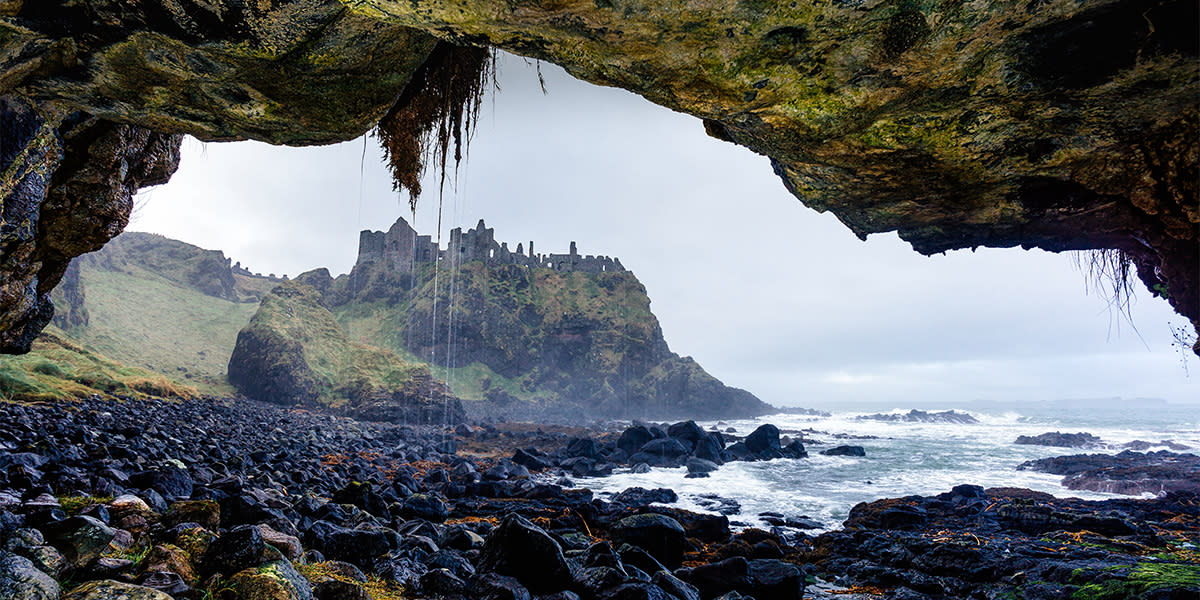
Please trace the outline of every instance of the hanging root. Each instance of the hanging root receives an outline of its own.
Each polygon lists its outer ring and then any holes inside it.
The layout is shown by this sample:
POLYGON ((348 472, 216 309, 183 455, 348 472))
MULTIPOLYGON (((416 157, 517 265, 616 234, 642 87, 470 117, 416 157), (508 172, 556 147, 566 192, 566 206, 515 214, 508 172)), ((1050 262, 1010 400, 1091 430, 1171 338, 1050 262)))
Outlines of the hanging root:
POLYGON ((435 164, 440 171, 440 185, 444 188, 446 177, 446 163, 452 149, 456 172, 465 154, 476 125, 483 97, 490 83, 495 86, 496 55, 494 49, 459 45, 440 42, 405 88, 397 101, 376 127, 374 134, 383 148, 385 160, 391 172, 394 191, 408 190, 410 207, 414 211, 421 191, 421 180, 429 163, 435 164))
POLYGON ((1132 258, 1121 249, 1098 249, 1073 253, 1073 259, 1076 266, 1085 276, 1085 283, 1088 294, 1094 290, 1108 302, 1109 308, 1131 319, 1130 305, 1135 293, 1135 270, 1132 258))

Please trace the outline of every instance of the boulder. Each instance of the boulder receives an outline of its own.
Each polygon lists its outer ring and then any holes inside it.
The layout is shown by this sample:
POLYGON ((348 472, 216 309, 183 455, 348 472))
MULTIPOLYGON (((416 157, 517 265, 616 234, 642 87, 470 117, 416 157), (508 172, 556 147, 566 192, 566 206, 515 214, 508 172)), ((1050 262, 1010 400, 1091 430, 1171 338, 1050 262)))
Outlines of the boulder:
POLYGON ((530 592, 515 578, 494 573, 479 573, 468 582, 469 597, 475 600, 531 600, 530 592))
POLYGON ((86 583, 62 597, 62 600, 173 600, 171 596, 163 592, 147 587, 123 583, 112 580, 100 580, 86 583))
POLYGON ((16 600, 58 600, 61 594, 61 590, 57 582, 47 574, 37 569, 31 561, 24 557, 12 554, 2 554, 0 558, 0 598, 16 600))
POLYGON ((444 502, 436 496, 431 494, 413 494, 403 501, 401 515, 405 518, 416 518, 439 523, 446 520, 449 514, 449 510, 444 502))
POLYGON ((747 436, 744 442, 750 453, 761 458, 774 458, 779 456, 781 448, 780 443, 780 433, 778 427, 770 424, 763 424, 754 430, 751 434, 747 436))
POLYGON ((276 560, 256 567, 243 570, 234 575, 229 581, 229 585, 233 590, 237 597, 256 600, 315 600, 309 582, 286 560, 276 560))
POLYGON ((115 531, 100 520, 86 516, 77 516, 43 526, 43 532, 52 545, 56 547, 74 567, 83 568, 99 557, 116 535, 115 531))
POLYGON ((478 561, 479 570, 513 577, 529 590, 540 594, 557 592, 571 587, 573 580, 571 570, 558 543, 544 531, 519 515, 511 513, 506 515, 500 525, 487 536, 478 561))
POLYGON ((708 437, 704 430, 695 423, 695 421, 690 420, 673 424, 668 427, 667 433, 668 437, 677 439, 685 442, 689 447, 694 449, 696 443, 705 438, 708 437))
POLYGON ((742 591, 758 600, 794 600, 802 597, 805 589, 805 574, 800 568, 791 563, 773 559, 757 559, 748 561, 748 569, 750 580, 749 587, 742 591))
POLYGON ((637 425, 628 428, 622 433, 617 442, 617 447, 630 455, 635 454, 644 445, 654 438, 646 426, 637 425))
POLYGON ((847 456, 862 457, 866 456, 865 450, 862 446, 841 445, 821 451, 821 455, 832 456, 847 456))
POLYGON ((661 438, 652 440, 643 445, 638 451, 637 455, 647 455, 652 457, 661 463, 673 461, 689 455, 689 450, 681 441, 671 438, 661 438))
POLYGON ((685 529, 674 519, 657 513, 645 513, 624 518, 613 525, 610 531, 614 544, 627 543, 645 550, 663 564, 670 568, 676 568, 681 564, 686 542, 685 529))
POLYGON ((257 565, 262 561, 266 545, 260 530, 256 526, 242 525, 230 530, 210 543, 201 561, 202 572, 206 574, 220 573, 228 576, 257 565))
POLYGON ((702 598, 709 599, 717 597, 732 591, 750 587, 749 565, 746 559, 738 555, 721 561, 678 571, 676 575, 697 588, 702 598))

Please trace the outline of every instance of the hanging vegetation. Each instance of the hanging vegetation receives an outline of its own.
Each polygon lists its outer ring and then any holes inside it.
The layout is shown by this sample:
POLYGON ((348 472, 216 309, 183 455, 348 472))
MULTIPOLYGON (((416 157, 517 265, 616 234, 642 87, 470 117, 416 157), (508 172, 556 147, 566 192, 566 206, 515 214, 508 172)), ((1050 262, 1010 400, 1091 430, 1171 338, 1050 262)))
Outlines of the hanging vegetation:
POLYGON ((445 188, 447 158, 452 154, 456 170, 463 158, 477 122, 482 100, 489 83, 495 85, 496 52, 489 48, 462 46, 440 42, 407 85, 397 101, 376 127, 374 132, 384 151, 384 157, 392 174, 394 191, 408 190, 410 206, 414 211, 421 191, 421 180, 428 164, 434 164, 440 171, 440 187, 445 188))

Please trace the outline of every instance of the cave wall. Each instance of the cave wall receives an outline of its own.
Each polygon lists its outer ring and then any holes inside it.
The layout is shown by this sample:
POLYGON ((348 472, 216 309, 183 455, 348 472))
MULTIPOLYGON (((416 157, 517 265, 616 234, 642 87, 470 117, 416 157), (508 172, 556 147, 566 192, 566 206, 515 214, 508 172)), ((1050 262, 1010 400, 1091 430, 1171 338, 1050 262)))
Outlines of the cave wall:
MULTIPOLYGON (((698 116, 709 134, 770 156, 783 182, 805 205, 835 214, 858 235, 895 230, 923 254, 976 246, 1043 248, 1054 251, 1103 248, 1125 251, 1152 293, 1165 296, 1179 312, 1200 325, 1200 210, 1197 191, 1200 159, 1200 14, 1195 0, 1025 0, 1020 2, 944 0, 303 0, 146 0, 142 2, 44 0, 0 3, 0 93, 36 104, 166 133, 189 133, 208 140, 257 139, 274 143, 309 144, 351 139, 369 128, 386 111, 437 40, 493 46, 559 64, 579 79, 627 89, 661 105, 698 116)), ((37 301, 17 285, 0 328, 36 327, 37 301)), ((17 273, 4 258, 0 271, 17 273)))

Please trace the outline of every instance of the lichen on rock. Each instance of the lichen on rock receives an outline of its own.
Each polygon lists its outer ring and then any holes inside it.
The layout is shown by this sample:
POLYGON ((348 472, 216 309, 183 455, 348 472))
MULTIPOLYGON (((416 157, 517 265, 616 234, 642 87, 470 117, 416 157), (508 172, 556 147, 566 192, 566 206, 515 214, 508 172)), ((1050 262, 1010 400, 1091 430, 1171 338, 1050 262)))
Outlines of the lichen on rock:
MULTIPOLYGON (((0 15, 0 92, 166 133, 191 133, 206 139, 254 139, 305 145, 353 138, 370 129, 391 106, 438 41, 501 49, 561 65, 576 78, 631 91, 663 106, 699 117, 710 134, 769 156, 787 188, 809 207, 832 212, 859 236, 895 230, 923 254, 980 246, 1042 248, 1047 250, 1118 249, 1130 257, 1145 284, 1200 326, 1200 51, 1199 8, 1193 0, 1041 0, 1024 3, 898 0, 676 2, 672 0, 567 0, 527 3, 492 0, 287 0, 253 3, 215 1, 188 6, 162 0, 130 4, 51 0, 35 3, 4 3, 0 15)), ((18 285, 12 307, 0 329, 38 330, 40 298, 18 285)))

